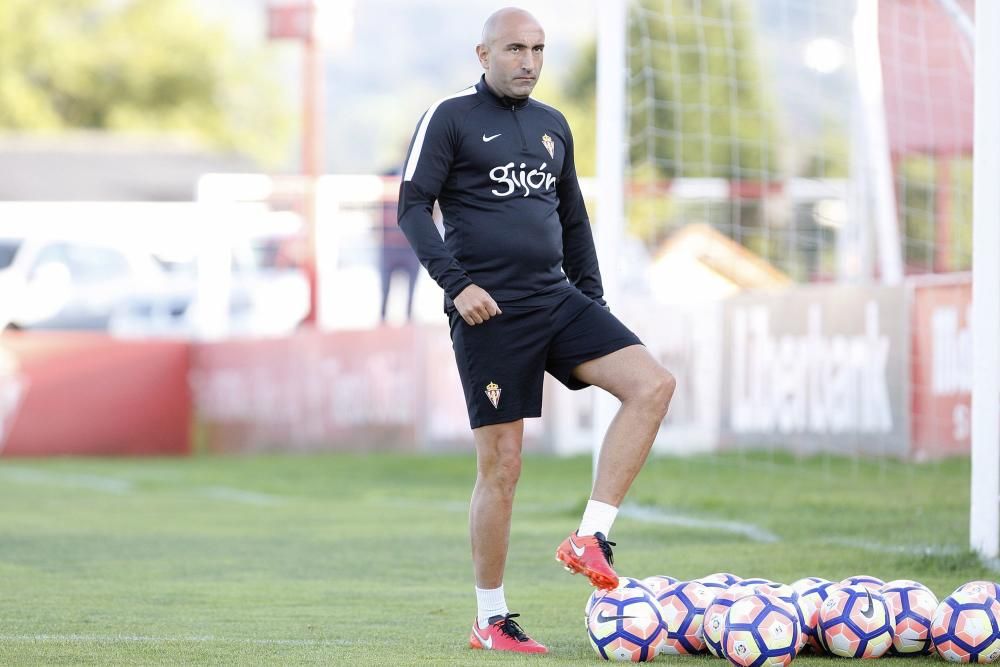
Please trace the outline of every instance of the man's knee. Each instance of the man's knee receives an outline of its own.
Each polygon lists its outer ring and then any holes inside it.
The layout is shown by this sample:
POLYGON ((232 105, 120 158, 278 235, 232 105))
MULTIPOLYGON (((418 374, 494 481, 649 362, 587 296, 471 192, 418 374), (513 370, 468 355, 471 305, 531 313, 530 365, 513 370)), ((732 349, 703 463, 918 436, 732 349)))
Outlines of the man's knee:
POLYGON ((512 494, 520 477, 521 469, 521 457, 520 452, 498 457, 492 461, 489 466, 485 466, 480 471, 481 476, 502 491, 512 494))
POLYGON ((515 489, 521 473, 521 457, 520 452, 509 451, 490 458, 489 460, 480 465, 479 474, 481 479, 503 493, 513 495, 515 489))
POLYGON ((672 373, 658 365, 646 381, 641 383, 637 389, 635 398, 648 410, 662 420, 665 416, 676 387, 676 380, 672 373))
POLYGON ((504 491, 512 493, 519 479, 521 468, 521 433, 519 429, 508 429, 493 434, 488 438, 483 438, 478 444, 478 473, 480 478, 504 491))

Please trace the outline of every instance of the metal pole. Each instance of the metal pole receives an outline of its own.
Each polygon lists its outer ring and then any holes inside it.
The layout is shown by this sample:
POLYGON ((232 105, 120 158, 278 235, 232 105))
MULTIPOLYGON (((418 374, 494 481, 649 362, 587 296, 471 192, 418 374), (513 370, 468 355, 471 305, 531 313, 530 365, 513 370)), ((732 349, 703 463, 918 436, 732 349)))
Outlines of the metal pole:
POLYGON ((996 558, 1000 549, 1000 345, 1000 188, 1000 89, 1000 4, 994 0, 977 0, 975 24, 973 242, 972 330, 973 340, 972 438, 970 524, 970 547, 985 557, 996 558))
POLYGON ((316 16, 317 12, 315 0, 309 0, 308 5, 309 28, 304 40, 303 69, 303 78, 301 167, 305 183, 303 195, 303 213, 307 237, 307 251, 304 268, 309 286, 310 298, 309 309, 303 323, 308 326, 316 326, 319 306, 316 237, 316 185, 323 165, 323 135, 322 128, 323 106, 322 57, 317 34, 316 16))
MULTIPOLYGON (((596 242, 606 300, 614 308, 620 294, 618 283, 621 242, 624 232, 624 178, 626 139, 625 121, 627 5, 626 0, 612 0, 598 3, 597 114, 597 177, 599 189, 597 204, 596 242)), ((603 438, 617 410, 617 400, 608 394, 597 391, 594 398, 593 467, 595 476, 603 438)))
POLYGON ((873 185, 875 224, 881 280, 886 284, 898 284, 903 277, 902 256, 892 167, 887 134, 878 30, 878 0, 858 0, 853 26, 857 75, 869 163, 869 172, 872 177, 873 185))

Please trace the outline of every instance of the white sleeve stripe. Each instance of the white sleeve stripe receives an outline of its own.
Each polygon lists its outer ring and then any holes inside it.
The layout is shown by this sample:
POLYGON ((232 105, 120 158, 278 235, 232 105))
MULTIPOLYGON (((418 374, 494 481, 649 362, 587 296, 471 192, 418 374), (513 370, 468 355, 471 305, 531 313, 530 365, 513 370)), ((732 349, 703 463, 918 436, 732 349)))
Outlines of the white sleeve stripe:
POLYGON ((429 122, 434 112, 440 104, 448 100, 476 93, 475 85, 460 92, 437 101, 426 112, 422 120, 416 135, 412 149, 406 163, 404 174, 404 181, 408 181, 412 180, 419 158, 429 122))

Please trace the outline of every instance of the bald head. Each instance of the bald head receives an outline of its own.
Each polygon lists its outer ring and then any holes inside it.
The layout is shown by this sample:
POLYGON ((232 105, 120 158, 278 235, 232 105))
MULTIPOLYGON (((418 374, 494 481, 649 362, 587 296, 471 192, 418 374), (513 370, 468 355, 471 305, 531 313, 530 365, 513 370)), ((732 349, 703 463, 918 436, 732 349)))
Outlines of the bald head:
POLYGON ((494 12, 484 23, 481 43, 476 47, 477 55, 484 70, 487 84, 498 95, 518 99, 528 98, 536 83, 542 66, 545 35, 540 23, 528 12, 520 8, 508 7, 494 12))
POLYGON ((533 24, 538 30, 542 31, 541 25, 534 16, 525 10, 515 7, 506 7, 496 11, 488 17, 483 27, 481 39, 481 44, 488 46, 492 45, 498 35, 508 28, 511 23, 533 24))

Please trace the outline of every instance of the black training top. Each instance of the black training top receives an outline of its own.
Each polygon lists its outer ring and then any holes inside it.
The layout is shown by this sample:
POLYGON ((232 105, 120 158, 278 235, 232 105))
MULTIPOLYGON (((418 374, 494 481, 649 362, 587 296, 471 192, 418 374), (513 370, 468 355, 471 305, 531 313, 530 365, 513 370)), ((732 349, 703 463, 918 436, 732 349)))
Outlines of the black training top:
POLYGON ((603 306, 603 290, 590 225, 575 171, 572 134, 565 118, 558 110, 530 98, 517 100, 495 96, 482 78, 477 84, 432 105, 421 118, 407 156, 399 197, 398 222, 423 265, 451 300, 470 284, 479 285, 498 301, 510 301, 574 285, 603 306), (436 198, 444 215, 445 237, 443 242, 430 216, 436 198))

